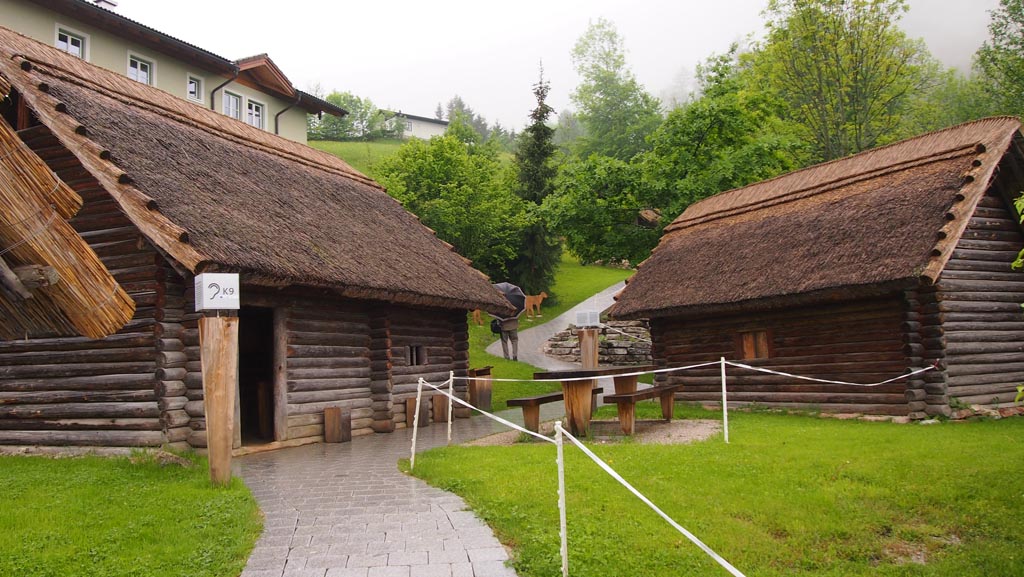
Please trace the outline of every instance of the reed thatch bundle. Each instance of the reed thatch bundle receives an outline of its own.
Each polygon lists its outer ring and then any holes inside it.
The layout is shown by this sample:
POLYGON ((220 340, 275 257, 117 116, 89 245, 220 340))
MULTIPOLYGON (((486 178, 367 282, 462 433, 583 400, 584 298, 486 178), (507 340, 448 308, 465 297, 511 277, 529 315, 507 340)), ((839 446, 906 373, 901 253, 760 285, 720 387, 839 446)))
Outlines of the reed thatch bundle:
POLYGON ((30 299, 0 298, 0 309, 4 317, 0 329, 6 338, 17 338, 27 333, 50 332, 65 333, 69 323, 80 334, 93 338, 101 338, 120 330, 134 315, 135 303, 117 283, 90 247, 66 221, 81 208, 82 199, 69 187, 58 179, 40 158, 25 146, 7 122, 0 121, 0 215, 0 258, 12 266, 34 264, 54 267, 60 279, 53 285, 36 289, 30 299))

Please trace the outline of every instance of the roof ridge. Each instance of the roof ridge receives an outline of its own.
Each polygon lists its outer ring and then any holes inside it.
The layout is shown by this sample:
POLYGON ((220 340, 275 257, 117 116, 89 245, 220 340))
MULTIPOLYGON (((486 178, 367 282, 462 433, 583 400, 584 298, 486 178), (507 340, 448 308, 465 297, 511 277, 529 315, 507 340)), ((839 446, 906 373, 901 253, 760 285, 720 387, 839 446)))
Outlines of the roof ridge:
POLYGON ((666 233, 693 227, 705 223, 729 217, 753 208, 757 210, 773 207, 814 197, 842 187, 895 173, 907 169, 964 156, 968 156, 973 152, 978 152, 978 146, 985 146, 979 142, 975 142, 900 162, 889 164, 866 172, 844 176, 830 180, 796 189, 766 200, 752 200, 742 204, 733 205, 686 220, 677 220, 664 229, 666 233))
MULTIPOLYGON (((685 222, 687 213, 705 205, 724 202, 742 191, 747 191, 755 186, 766 187, 783 180, 796 179, 813 172, 824 171, 839 164, 854 162, 858 158, 868 158, 880 156, 894 148, 901 147, 913 147, 913 143, 925 139, 933 139, 950 132, 963 130, 964 127, 973 125, 994 124, 1009 121, 1020 123, 1018 118, 1006 115, 983 118, 965 122, 952 126, 918 135, 844 157, 816 164, 770 178, 715 194, 691 205, 670 224, 667 230, 685 222)), ((914 162, 943 152, 930 153, 909 158, 900 162, 914 162)), ((764 199, 748 204, 760 204, 766 201, 764 199)), ((710 216, 713 211, 698 217, 710 216)), ((845 177, 849 178, 859 176, 859 174, 845 177)), ((894 166, 891 162, 885 166, 894 166)))

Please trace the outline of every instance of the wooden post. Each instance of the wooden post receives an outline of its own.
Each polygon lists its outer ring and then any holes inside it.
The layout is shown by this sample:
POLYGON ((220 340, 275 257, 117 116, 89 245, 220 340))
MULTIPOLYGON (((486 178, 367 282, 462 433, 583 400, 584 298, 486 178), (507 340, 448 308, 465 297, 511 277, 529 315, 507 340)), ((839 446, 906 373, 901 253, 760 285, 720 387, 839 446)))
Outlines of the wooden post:
POLYGON ((623 394, 635 392, 637 391, 638 375, 634 375, 630 376, 614 376, 613 379, 615 394, 623 394))
POLYGON ((199 330, 201 354, 201 365, 204 393, 204 406, 206 419, 208 455, 211 481, 215 484, 226 485, 231 481, 231 454, 234 431, 235 395, 237 378, 238 340, 239 319, 235 317, 203 317, 199 318, 199 330))
POLYGON ((577 331, 580 349, 581 365, 582 369, 590 369, 597 368, 599 362, 598 349, 598 337, 600 333, 599 329, 593 328, 579 328, 577 331))
POLYGON ((570 432, 575 436, 586 436, 589 431, 589 425, 591 413, 592 393, 596 381, 592 379, 576 381, 562 381, 566 414, 566 419, 570 426, 570 432))

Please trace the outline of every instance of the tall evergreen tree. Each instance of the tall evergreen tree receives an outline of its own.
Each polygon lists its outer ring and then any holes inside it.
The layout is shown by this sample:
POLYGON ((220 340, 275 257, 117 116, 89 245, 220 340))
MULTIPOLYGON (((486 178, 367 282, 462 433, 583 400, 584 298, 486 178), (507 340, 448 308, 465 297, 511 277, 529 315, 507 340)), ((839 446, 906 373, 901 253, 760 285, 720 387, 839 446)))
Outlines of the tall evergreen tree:
POLYGON ((550 290, 561 252, 559 239, 549 231, 537 208, 552 191, 557 169, 554 163, 556 148, 553 142, 554 128, 548 125, 548 119, 554 111, 546 102, 551 86, 543 77, 543 67, 539 79, 532 89, 538 104, 530 113, 531 124, 522 132, 515 157, 515 163, 518 181, 516 190, 519 196, 527 202, 536 217, 533 223, 524 230, 518 258, 511 265, 510 272, 514 282, 530 295, 550 290))

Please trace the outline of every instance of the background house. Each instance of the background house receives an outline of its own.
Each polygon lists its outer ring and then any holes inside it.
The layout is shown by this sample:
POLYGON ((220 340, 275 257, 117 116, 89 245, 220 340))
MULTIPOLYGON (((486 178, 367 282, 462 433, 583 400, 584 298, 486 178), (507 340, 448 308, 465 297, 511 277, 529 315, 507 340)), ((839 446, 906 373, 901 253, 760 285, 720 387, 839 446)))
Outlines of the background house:
POLYGON ((404 128, 403 137, 407 139, 412 137, 428 140, 434 136, 443 136, 449 123, 444 120, 433 118, 412 115, 400 112, 394 114, 394 121, 401 122, 404 124, 404 128))
MULTIPOLYGON (((375 184, 338 158, 244 124, 0 27, 0 123, 6 128, 5 153, 0 153, 0 166, 14 174, 42 161, 50 168, 26 193, 78 195, 82 206, 67 223, 87 246, 117 284, 86 305, 103 308, 115 297, 123 328, 104 338, 84 338, 74 323, 12 315, 0 319, 0 402, 0 445, 205 447, 206 441, 201 363, 193 288, 194 275, 204 272, 238 272, 241 279, 238 393, 240 425, 237 443, 304 443, 322 440, 324 408, 334 406, 350 410, 353 435, 405 426, 404 399, 414 394, 419 377, 441 383, 451 372, 464 377, 468 366, 467 309, 479 308, 506 315, 511 307, 481 274, 375 184)), ((75 278, 35 289, 30 298, 0 288, 0 311, 27 311, 75 278)), ((7 205, 0 206, 0 239, 9 247, 25 245, 34 235, 12 228, 21 221, 7 205)), ((2 252, 0 258, 10 270, 27 264, 19 251, 2 252)))
POLYGON ((306 142, 307 114, 344 115, 344 110, 295 88, 280 69, 265 54, 231 61, 84 0, 0 0, 0 24, 91 63, 126 76, 141 83, 157 87, 173 95, 268 131, 302 143, 306 142))
MULTIPOLYGON (((857 383, 877 382, 938 361, 941 369, 885 386, 868 388, 812 383, 766 374, 735 374, 730 380, 730 400, 746 403, 923 417, 950 413, 950 405, 962 402, 999 406, 1011 404, 1024 374, 1024 275, 1010 268, 1024 241, 1014 202, 1024 188, 1024 156, 1017 118, 992 118, 957 126, 727 192, 692 205, 667 228, 659 245, 621 293, 609 313, 616 318, 649 318, 657 365, 677 366, 724 357, 792 373, 857 383)), ((684 372, 660 378, 685 384, 679 399, 714 402, 719 394, 717 366, 705 371, 684 372)))

